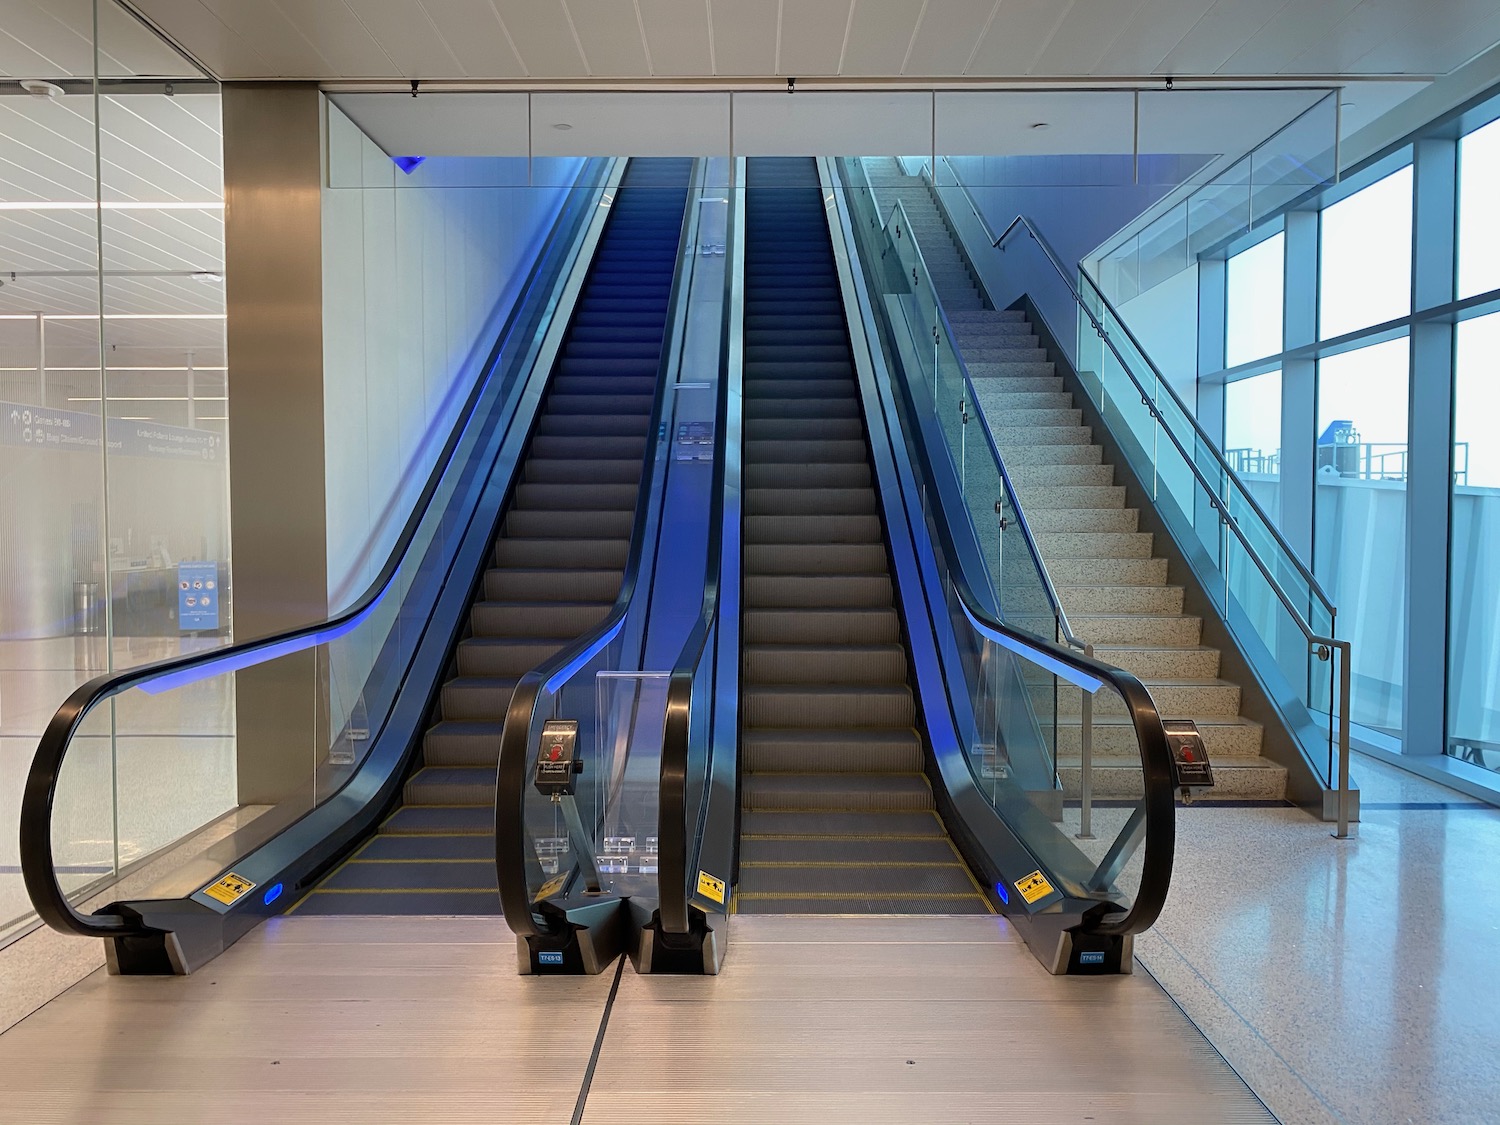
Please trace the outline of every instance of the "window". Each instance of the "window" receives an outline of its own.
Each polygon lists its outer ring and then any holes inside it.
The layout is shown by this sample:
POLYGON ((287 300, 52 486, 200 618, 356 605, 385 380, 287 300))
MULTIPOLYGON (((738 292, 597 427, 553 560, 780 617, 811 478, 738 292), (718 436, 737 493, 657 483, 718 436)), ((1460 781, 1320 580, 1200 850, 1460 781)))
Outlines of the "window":
POLYGON ((1495 357, 1500 354, 1500 317, 1499 313, 1463 322, 1456 328, 1455 411, 1450 573, 1448 754, 1494 769, 1500 769, 1500 590, 1494 579, 1500 572, 1500 445, 1493 432, 1493 420, 1500 416, 1500 378, 1495 357))
POLYGON ((1319 289, 1319 338, 1328 339, 1407 315, 1411 310, 1413 175, 1410 165, 1325 209, 1320 217, 1321 259, 1319 289))
POLYGON ((1318 366, 1314 569, 1338 609, 1343 631, 1353 644, 1353 696, 1351 716, 1355 722, 1397 736, 1401 735, 1407 571, 1404 549, 1408 426, 1409 340, 1402 338, 1326 358, 1318 366))
POLYGON ((1500 197, 1500 119, 1463 137, 1459 145, 1459 175, 1457 296, 1462 298, 1500 288, 1500 215, 1494 202, 1500 197))
POLYGON ((1245 477, 1279 477, 1281 435, 1282 373, 1278 370, 1227 384, 1225 388, 1225 415, 1224 452, 1232 468, 1245 477))
POLYGON ((1283 346, 1284 234, 1278 234, 1228 259, 1226 285, 1227 292, 1225 358, 1225 367, 1233 367, 1280 352, 1283 346))

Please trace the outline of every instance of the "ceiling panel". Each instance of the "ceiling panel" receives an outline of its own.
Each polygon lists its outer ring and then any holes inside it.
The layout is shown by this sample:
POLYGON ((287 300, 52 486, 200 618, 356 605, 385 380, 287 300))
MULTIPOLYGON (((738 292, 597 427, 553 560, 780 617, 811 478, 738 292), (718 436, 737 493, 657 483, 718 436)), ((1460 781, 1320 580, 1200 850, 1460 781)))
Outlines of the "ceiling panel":
POLYGON ((915 33, 905 70, 906 74, 920 76, 950 76, 963 74, 991 17, 999 18, 994 0, 928 0, 921 22, 915 33))
POLYGON ((1300 70, 1309 67, 1331 67, 1337 72, 1364 73, 1430 73, 1416 64, 1414 48, 1425 52, 1443 31, 1458 33, 1448 40, 1452 54, 1442 62, 1440 74, 1456 68, 1489 44, 1483 41, 1467 41, 1460 29, 1486 24, 1495 12, 1494 0, 1447 0, 1416 9, 1406 0, 1364 0, 1322 38, 1305 41, 1306 49, 1291 59, 1290 68, 1300 70), (1371 62, 1372 55, 1385 61, 1380 67, 1371 62))
MULTIPOLYGON (((314 46, 273 0, 255 0, 250 4, 239 0, 198 0, 214 15, 249 45, 284 77, 339 76, 329 57, 314 46)), ((334 52, 334 46, 325 44, 327 50, 334 52)))
POLYGON ((1135 101, 1129 92, 1043 92, 1017 91, 986 93, 939 93, 936 106, 937 138, 936 151, 945 155, 1007 155, 1118 154, 1132 152, 1135 101), (1032 128, 1039 123, 1046 123, 1046 129, 1032 128))
POLYGON ((166 30, 216 76, 223 78, 282 77, 272 58, 257 51, 249 42, 211 12, 198 0, 132 0, 136 9, 166 30))
POLYGON ((523 93, 483 93, 463 94, 423 93, 417 98, 395 93, 331 94, 331 100, 388 155, 461 156, 527 155, 528 146, 527 96, 523 93))
POLYGON ((1171 91, 1145 91, 1140 94, 1140 152, 1155 153, 1240 154, 1253 148, 1278 128, 1326 96, 1326 91, 1296 90, 1242 91, 1171 91))
POLYGON ((1238 73, 1277 74, 1300 52, 1329 33, 1362 0, 1291 0, 1227 59, 1226 65, 1238 73))
POLYGON ((929 93, 855 93, 812 92, 789 95, 782 93, 742 93, 734 95, 734 139, 736 156, 779 155, 906 155, 932 151, 932 102, 929 93))
POLYGON ((405 78, 457 78, 466 76, 466 71, 439 32, 432 18, 419 3, 392 4, 387 0, 341 0, 347 3, 405 78))
POLYGON ((589 74, 598 77, 640 77, 650 74, 642 31, 634 5, 616 0, 564 0, 582 45, 589 74))
POLYGON ((421 0, 422 5, 433 21, 447 48, 454 56, 467 77, 485 79, 498 79, 520 77, 522 69, 499 16, 487 0, 421 0))
POLYGON ((86 76, 93 73, 92 26, 92 8, 88 0, 0 0, 0 37, 11 41, 7 54, 13 51, 28 63, 33 59, 40 60, 39 69, 7 72, 18 77, 35 76, 45 77, 86 76))
MULTIPOLYGON (((203 76, 201 71, 132 14, 111 3, 103 2, 99 7, 100 74, 109 77, 153 76, 190 78, 203 76)), ((90 6, 87 0, 68 0, 86 19, 90 6)), ((49 0, 49 8, 56 9, 55 0, 49 0)))
POLYGON ((1093 0, 1077 0, 1068 10, 1057 30, 1033 65, 1033 73, 1049 75, 1056 74, 1092 74, 1116 39, 1120 37, 1146 0, 1114 0, 1108 3, 1098 3, 1093 0))
POLYGON ((565 13, 559 0, 491 0, 509 32, 527 74, 533 77, 581 76, 585 74, 584 62, 565 13))
POLYGON ((980 41, 969 63, 968 76, 975 77, 1029 74, 1042 45, 1049 39, 1067 9, 1053 0, 1004 0, 980 41))
POLYGON ((619 155, 660 156, 726 155, 729 151, 730 94, 724 93, 615 93, 539 93, 532 96, 533 150, 539 156, 596 156, 619 155), (572 126, 566 131, 552 127, 560 122, 572 126))
POLYGON ((709 37, 708 8, 706 0, 639 0, 638 5, 645 30, 653 74, 665 76, 684 76, 713 74, 709 37))
POLYGON ((1163 60, 1212 5, 1213 0, 1146 0, 1106 50, 1096 67, 1096 73, 1103 75, 1146 75, 1155 72, 1163 60))
POLYGON ((1216 74, 1239 46, 1258 33, 1282 6, 1281 0, 1219 0, 1193 25, 1156 68, 1156 74, 1216 74))
POLYGON ((298 0, 283 7, 286 16, 309 42, 318 44, 319 52, 341 76, 350 77, 393 72, 399 65, 397 58, 383 50, 366 24, 344 0, 298 0))
POLYGON ((1488 6, 1483 15, 1468 27, 1457 29, 1424 20, 1418 20, 1359 60, 1360 68, 1373 73, 1392 73, 1403 67, 1410 72, 1425 74, 1442 74, 1462 65, 1500 37, 1500 6, 1488 6))
POLYGON ((841 73, 848 75, 893 75, 901 72, 922 8, 921 0, 855 0, 847 43, 844 48, 841 73))
POLYGON ((777 73, 791 77, 837 75, 849 20, 852 0, 784 0, 781 10, 777 73))
POLYGON ((716 74, 731 76, 766 75, 775 73, 778 19, 780 0, 710 0, 710 5, 716 74))

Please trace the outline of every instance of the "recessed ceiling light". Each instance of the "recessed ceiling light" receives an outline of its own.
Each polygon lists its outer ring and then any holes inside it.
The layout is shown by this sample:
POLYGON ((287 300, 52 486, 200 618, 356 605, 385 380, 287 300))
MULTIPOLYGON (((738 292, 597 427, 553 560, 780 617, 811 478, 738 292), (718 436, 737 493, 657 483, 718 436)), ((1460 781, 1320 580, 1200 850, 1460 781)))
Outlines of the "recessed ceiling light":
POLYGON ((61 86, 50 82, 39 80, 21 80, 19 84, 30 95, 41 98, 60 98, 66 93, 61 86))
POLYGON ((1038 122, 1033 124, 1029 127, 1033 130, 1044 130, 1050 127, 1048 122, 1038 122))
POLYGON ((1340 103, 1341 108, 1350 108, 1356 105, 1356 103, 1352 101, 1344 101, 1340 103))
POLYGON ((220 283, 224 280, 221 273, 209 271, 201 271, 193 274, 193 280, 206 284, 213 284, 220 283))
POLYGON ((568 123, 555 123, 552 127, 557 130, 564 131, 570 130, 573 127, 568 123))

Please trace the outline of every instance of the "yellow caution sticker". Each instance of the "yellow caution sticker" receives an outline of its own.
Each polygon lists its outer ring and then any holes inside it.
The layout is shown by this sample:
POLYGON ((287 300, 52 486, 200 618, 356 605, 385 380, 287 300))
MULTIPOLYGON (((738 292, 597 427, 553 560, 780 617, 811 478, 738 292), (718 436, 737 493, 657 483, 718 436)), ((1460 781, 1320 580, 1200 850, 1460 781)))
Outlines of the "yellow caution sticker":
POLYGON ((697 890, 699 894, 721 905, 725 902, 726 885, 724 881, 716 878, 700 870, 698 874, 697 890))
POLYGON ((201 890, 205 895, 225 905, 232 905, 258 884, 231 872, 201 890))
POLYGON ((1039 869, 1015 882, 1015 886, 1027 904, 1033 904, 1053 893, 1054 888, 1039 869))
POLYGON ((567 880, 569 872, 564 872, 546 881, 539 889, 534 899, 535 902, 540 902, 551 897, 561 891, 567 880))

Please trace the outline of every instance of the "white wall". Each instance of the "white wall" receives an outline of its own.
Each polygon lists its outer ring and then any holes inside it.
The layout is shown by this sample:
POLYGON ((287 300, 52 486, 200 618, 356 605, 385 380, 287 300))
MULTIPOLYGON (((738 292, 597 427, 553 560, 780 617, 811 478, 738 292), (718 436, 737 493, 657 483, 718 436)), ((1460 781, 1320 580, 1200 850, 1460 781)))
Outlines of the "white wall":
MULTIPOLYGON (((349 605, 377 575, 406 520, 569 188, 528 185, 528 161, 518 158, 436 158, 406 175, 332 103, 327 103, 328 165, 323 194, 324 360, 329 611, 349 605)), ((538 161, 533 179, 539 185, 571 184, 581 160, 538 161)))

